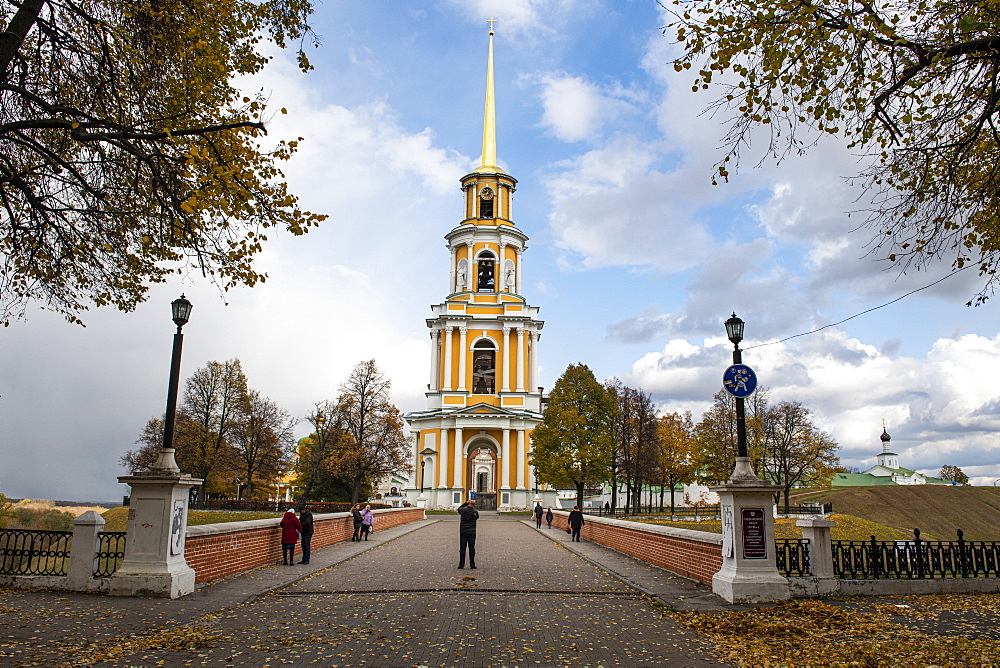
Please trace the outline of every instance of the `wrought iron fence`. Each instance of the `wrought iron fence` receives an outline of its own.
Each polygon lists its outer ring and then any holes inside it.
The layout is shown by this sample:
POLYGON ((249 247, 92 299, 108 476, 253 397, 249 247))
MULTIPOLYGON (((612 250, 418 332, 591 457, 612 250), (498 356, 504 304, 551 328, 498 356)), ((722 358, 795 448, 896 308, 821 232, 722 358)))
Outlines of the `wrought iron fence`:
POLYGON ((805 576, 811 574, 809 555, 809 539, 775 539, 777 569, 782 576, 805 576))
POLYGON ((707 519, 720 516, 719 504, 699 507, 675 507, 672 512, 669 507, 649 506, 642 506, 638 508, 616 508, 612 509, 600 507, 584 508, 581 512, 590 515, 614 517, 645 516, 668 518, 672 516, 679 517, 694 517, 707 519))
POLYGON ((919 529, 915 529, 913 541, 878 541, 873 535, 869 541, 832 540, 834 570, 836 577, 858 579, 896 578, 905 579, 976 577, 1000 577, 1000 541, 965 541, 962 529, 957 531, 958 541, 929 541, 921 538, 919 529))
POLYGON ((94 577, 110 577, 117 569, 124 558, 125 545, 127 532, 102 532, 98 533, 99 541, 99 550, 96 556, 96 561, 94 573, 94 577))
POLYGON ((72 532, 16 529, 2 529, 0 533, 0 575, 34 575, 65 576, 69 561, 72 532))

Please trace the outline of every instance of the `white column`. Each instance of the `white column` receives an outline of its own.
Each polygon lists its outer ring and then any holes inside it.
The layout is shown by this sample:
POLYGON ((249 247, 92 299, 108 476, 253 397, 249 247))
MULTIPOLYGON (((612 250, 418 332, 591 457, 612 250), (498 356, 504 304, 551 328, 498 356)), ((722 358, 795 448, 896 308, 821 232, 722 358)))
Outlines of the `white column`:
POLYGON ((524 489, 526 478, 525 474, 526 460, 526 454, 525 429, 517 429, 517 473, 518 477, 517 484, 517 489, 524 489))
POLYGON ((457 273, 457 248, 453 246, 451 248, 451 261, 450 282, 449 284, 450 288, 449 292, 456 292, 460 290, 456 283, 457 273))
POLYGON ((430 332, 431 346, 430 381, 429 386, 430 390, 435 391, 439 389, 440 352, 439 347, 439 338, 440 330, 433 330, 430 332))
POLYGON ((464 488, 463 466, 466 459, 466 455, 463 438, 463 432, 462 428, 456 428, 456 437, 455 452, 453 488, 464 488))
POLYGON ((468 328, 464 326, 459 328, 460 333, 459 354, 459 377, 457 391, 466 391, 466 361, 468 356, 467 345, 467 336, 468 328))
POLYGON ((474 248, 475 238, 474 235, 471 241, 467 242, 468 266, 466 290, 472 290, 473 282, 473 273, 475 272, 474 261, 474 248))
POLYGON ((521 295, 525 294, 521 290, 521 256, 522 250, 518 248, 517 255, 517 259, 515 263, 517 266, 517 273, 514 274, 514 281, 517 285, 517 294, 521 295))
POLYGON ((525 370, 526 360, 525 351, 526 333, 524 327, 518 328, 518 346, 517 369, 517 392, 525 392, 525 370))
POLYGON ((449 434, 450 430, 447 428, 441 428, 441 441, 439 445, 438 462, 435 484, 436 488, 443 488, 447 487, 446 483, 447 479, 447 464, 449 445, 449 434))
POLYGON ((533 331, 529 333, 528 366, 528 385, 529 391, 533 392, 537 391, 537 357, 536 350, 539 337, 539 332, 533 331))
POLYGON ((444 376, 441 389, 446 390, 452 390, 452 374, 451 370, 452 366, 452 326, 446 326, 441 330, 445 337, 444 344, 444 376))
POLYGON ((510 430, 507 428, 502 429, 501 455, 502 459, 502 480, 501 489, 511 489, 511 468, 510 464, 511 460, 510 443, 510 430))
POLYGON ((505 392, 509 391, 509 362, 510 358, 509 354, 510 328, 506 324, 503 328, 503 338, 500 350, 501 380, 500 391, 505 392))

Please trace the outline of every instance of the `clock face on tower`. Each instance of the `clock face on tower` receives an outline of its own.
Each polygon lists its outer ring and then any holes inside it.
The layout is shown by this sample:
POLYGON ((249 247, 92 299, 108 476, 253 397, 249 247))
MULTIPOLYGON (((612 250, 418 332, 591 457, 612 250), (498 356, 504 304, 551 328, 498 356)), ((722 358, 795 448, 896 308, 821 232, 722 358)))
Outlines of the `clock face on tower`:
POLYGON ((480 195, 481 199, 486 200, 491 200, 494 196, 494 192, 491 188, 487 186, 480 191, 480 195))

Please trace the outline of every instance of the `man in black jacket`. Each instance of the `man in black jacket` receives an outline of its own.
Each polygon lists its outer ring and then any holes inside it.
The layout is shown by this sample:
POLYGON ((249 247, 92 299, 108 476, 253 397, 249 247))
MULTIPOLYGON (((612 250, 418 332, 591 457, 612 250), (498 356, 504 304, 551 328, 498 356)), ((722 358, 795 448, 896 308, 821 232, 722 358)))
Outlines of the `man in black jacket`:
POLYGON ((476 569, 475 560, 475 550, 477 523, 479 516, 478 512, 475 508, 475 500, 470 500, 460 505, 458 509, 460 520, 459 536, 460 540, 460 552, 459 569, 464 569, 465 562, 466 546, 468 549, 469 561, 471 569, 476 569))
POLYGON ((571 511, 568 518, 568 522, 572 531, 571 541, 580 542, 580 533, 581 529, 584 524, 584 517, 578 506, 574 506, 573 511, 571 511))
POLYGON ((309 564, 311 547, 311 541, 314 531, 314 524, 313 515, 307 506, 303 505, 300 510, 299 520, 301 525, 301 540, 302 558, 299 564, 309 564))

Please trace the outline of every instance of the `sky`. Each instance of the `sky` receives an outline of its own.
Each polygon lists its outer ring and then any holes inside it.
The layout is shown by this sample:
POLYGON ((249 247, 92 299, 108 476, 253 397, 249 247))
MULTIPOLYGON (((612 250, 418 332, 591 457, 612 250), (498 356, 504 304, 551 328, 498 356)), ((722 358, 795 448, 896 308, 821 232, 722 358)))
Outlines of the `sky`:
POLYGON ((270 277, 262 286, 223 293, 195 274, 152 289, 149 300, 128 314, 102 308, 85 313, 85 329, 37 308, 0 334, 0 492, 12 497, 106 502, 122 498, 120 455, 133 446, 147 420, 163 414, 173 331, 169 303, 183 292, 195 306, 185 331, 182 378, 212 360, 241 359, 251 386, 301 418, 320 400, 334 399, 355 364, 373 358, 392 383, 392 398, 403 412, 424 409, 430 350, 426 319, 447 294, 450 257, 443 236, 462 219, 460 178, 479 164, 489 18, 494 16, 498 158, 518 181, 513 222, 529 236, 523 292, 545 321, 538 354, 541 384, 549 389, 569 364, 586 363, 601 380, 616 377, 651 394, 662 412, 691 410, 696 420, 710 404, 733 353, 722 324, 735 311, 746 323, 743 358, 775 401, 800 401, 839 444, 842 464, 865 469, 874 464, 884 420, 901 465, 933 475, 945 464, 961 467, 977 485, 993 485, 1000 473, 1000 304, 966 307, 981 283, 971 270, 883 306, 948 275, 948 263, 904 275, 871 252, 871 233, 850 215, 863 195, 845 179, 858 171, 858 159, 833 137, 822 140, 806 155, 768 162, 754 144, 729 184, 711 185, 712 165, 720 158, 725 118, 704 113, 711 92, 691 93, 691 72, 675 73, 670 61, 679 54, 662 28, 669 20, 654 0, 400 0, 392 3, 326 2, 317 5, 314 28, 322 43, 309 54, 315 70, 300 74, 291 53, 276 52, 269 68, 239 86, 268 93, 272 107, 289 111, 268 121, 270 137, 302 140, 300 152, 285 167, 286 180, 305 208, 331 217, 304 238, 273 234, 258 262, 270 277))

